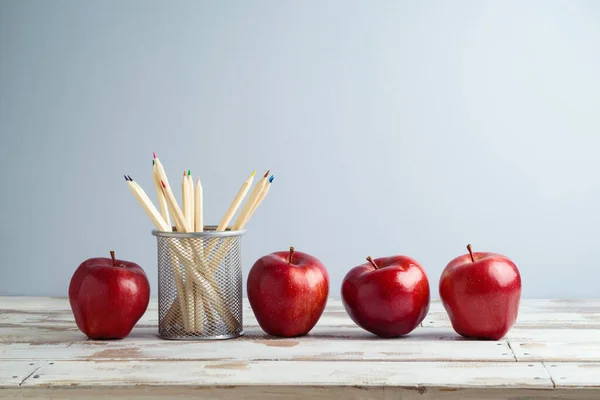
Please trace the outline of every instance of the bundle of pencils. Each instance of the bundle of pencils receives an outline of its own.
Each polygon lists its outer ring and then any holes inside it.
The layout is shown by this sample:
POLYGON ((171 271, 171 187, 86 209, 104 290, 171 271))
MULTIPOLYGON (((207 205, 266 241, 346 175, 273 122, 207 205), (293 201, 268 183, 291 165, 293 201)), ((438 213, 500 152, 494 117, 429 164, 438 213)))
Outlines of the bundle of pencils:
MULTIPOLYGON (((204 241, 193 238, 183 238, 178 241, 169 243, 169 254, 177 295, 169 310, 164 316, 160 324, 172 324, 183 329, 186 333, 202 335, 205 321, 215 325, 220 319, 233 329, 239 322, 225 306, 222 292, 216 281, 216 273, 232 243, 225 239, 221 242, 211 241, 205 246, 204 241)), ((163 232, 177 231, 182 233, 203 232, 205 228, 203 213, 203 190, 199 177, 194 184, 190 170, 184 171, 181 187, 181 208, 169 183, 165 169, 157 156, 153 152, 153 181, 157 195, 159 209, 156 208, 141 186, 128 175, 124 177, 131 191, 158 231, 163 232), (176 227, 172 228, 171 217, 176 227)), ((215 230, 219 232, 227 230, 243 230, 268 193, 274 178, 268 170, 254 187, 249 197, 244 201, 253 183, 255 171, 245 180, 215 230), (237 218, 230 224, 237 212, 237 218)))

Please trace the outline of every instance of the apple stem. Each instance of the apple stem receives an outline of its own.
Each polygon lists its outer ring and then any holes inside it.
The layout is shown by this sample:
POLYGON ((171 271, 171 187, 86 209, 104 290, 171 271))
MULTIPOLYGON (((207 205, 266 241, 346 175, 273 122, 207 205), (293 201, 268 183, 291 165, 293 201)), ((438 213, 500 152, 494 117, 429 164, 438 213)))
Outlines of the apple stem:
POLYGON ((367 259, 366 260, 372 264, 375 269, 379 269, 379 268, 372 258, 373 257, 369 256, 365 258, 367 259))
POLYGON ((111 250, 110 253, 112 260, 113 266, 116 266, 115 253, 115 251, 113 250, 111 250))
POLYGON ((475 262, 474 256, 472 251, 471 244, 468 244, 467 247, 468 252, 469 250, 470 257, 473 263, 474 262, 475 262))
POLYGON ((288 263, 292 264, 292 258, 295 250, 293 246, 290 246, 290 250, 288 259, 288 263))

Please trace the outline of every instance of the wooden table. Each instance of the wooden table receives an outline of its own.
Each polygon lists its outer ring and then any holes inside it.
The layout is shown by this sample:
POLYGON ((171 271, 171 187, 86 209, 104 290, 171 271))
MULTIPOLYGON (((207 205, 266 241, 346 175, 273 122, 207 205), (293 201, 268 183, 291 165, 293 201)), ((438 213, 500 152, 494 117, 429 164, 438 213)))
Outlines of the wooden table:
POLYGON ((356 327, 347 316, 339 300, 330 300, 326 311, 315 329, 306 338, 280 339, 267 336, 260 330, 246 300, 244 316, 246 336, 235 340, 196 342, 165 341, 157 338, 157 301, 152 301, 148 311, 128 338, 120 341, 89 341, 75 326, 67 299, 57 298, 0 297, 0 397, 38 399, 46 398, 108 399, 121 398, 182 399, 193 398, 274 399, 492 399, 600 399, 600 300, 526 300, 522 302, 518 323, 503 341, 466 341, 454 333, 440 303, 434 300, 429 315, 422 325, 407 337, 395 339, 379 339, 356 327))

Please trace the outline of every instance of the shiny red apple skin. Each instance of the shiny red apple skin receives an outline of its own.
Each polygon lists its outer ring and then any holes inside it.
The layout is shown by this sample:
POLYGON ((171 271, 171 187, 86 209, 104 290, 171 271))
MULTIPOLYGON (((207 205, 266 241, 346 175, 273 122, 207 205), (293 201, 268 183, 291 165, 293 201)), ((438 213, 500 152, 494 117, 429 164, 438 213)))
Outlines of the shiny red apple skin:
POLYGON ((150 287, 148 279, 142 268, 135 263, 116 259, 114 267, 112 258, 92 258, 81 263, 72 277, 69 287, 69 300, 77 326, 86 335, 91 339, 105 340, 126 338, 146 310, 150 297, 150 287))
POLYGON ((439 293, 444 307, 456 332, 464 337, 491 340, 498 340, 504 337, 514 324, 517 318, 521 294, 521 277, 516 265, 508 258, 500 254, 481 252, 473 252, 474 263, 468 253, 452 260, 445 268, 441 276, 439 284, 439 293))
POLYGON ((378 269, 368 262, 351 269, 343 279, 341 293, 344 307, 351 319, 360 327, 380 337, 389 338, 408 334, 420 324, 428 313, 430 302, 430 291, 428 279, 423 269, 419 263, 410 257, 400 255, 396 256, 380 258, 373 260, 378 269))
POLYGON ((268 334, 283 337, 292 337, 305 335, 313 328, 320 318, 325 308, 329 292, 329 275, 323 264, 316 258, 303 252, 295 251, 292 257, 292 262, 288 262, 290 251, 281 251, 264 256, 257 260, 249 272, 247 283, 247 296, 254 314, 261 328, 268 334))

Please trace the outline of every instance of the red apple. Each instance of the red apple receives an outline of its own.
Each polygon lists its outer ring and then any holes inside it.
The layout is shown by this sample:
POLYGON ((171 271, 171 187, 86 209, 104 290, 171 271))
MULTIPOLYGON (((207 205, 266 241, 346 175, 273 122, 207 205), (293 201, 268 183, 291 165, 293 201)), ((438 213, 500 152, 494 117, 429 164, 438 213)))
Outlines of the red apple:
POLYGON ((113 250, 110 258, 92 258, 85 261, 78 267, 71 279, 69 289, 69 299, 76 323, 79 329, 91 339, 121 339, 127 336, 145 312, 149 303, 150 293, 150 286, 146 274, 140 266, 132 262, 115 259, 113 250))
POLYGON ((441 299, 455 331, 463 337, 497 340, 505 336, 516 321, 517 317, 521 293, 521 280, 519 272, 515 264, 505 256, 492 253, 472 252, 471 245, 467 245, 469 253, 453 259, 445 268, 441 276, 439 284, 439 291, 441 299))
POLYGON ((351 319, 359 326, 376 335, 388 338, 408 334, 420 324, 428 313, 430 301, 430 292, 428 280, 422 267, 414 259, 401 255, 375 259, 367 257, 368 262, 351 269, 343 279, 341 293, 344 306, 351 319))
POLYGON ((247 282, 247 295, 252 309, 261 328, 268 334, 277 336, 290 337, 305 335, 315 326, 325 308, 329 291, 329 277, 326 269, 318 259, 308 254, 296 251, 291 246, 289 252, 283 251, 264 256, 257 260, 250 270, 247 282))

